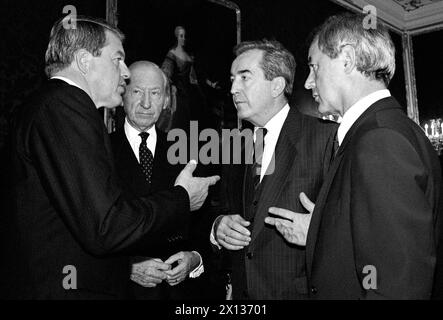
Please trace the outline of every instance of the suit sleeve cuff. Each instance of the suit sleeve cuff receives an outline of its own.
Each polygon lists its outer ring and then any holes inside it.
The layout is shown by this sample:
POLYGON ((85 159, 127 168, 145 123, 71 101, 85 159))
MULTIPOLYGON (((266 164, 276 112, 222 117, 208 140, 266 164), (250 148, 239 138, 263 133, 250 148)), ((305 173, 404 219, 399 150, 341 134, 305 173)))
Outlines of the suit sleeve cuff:
POLYGON ((186 202, 188 210, 190 210, 190 202, 189 195, 185 188, 181 186, 177 185, 178 186, 174 186, 175 193, 177 197, 177 202, 181 203, 182 202, 186 202))

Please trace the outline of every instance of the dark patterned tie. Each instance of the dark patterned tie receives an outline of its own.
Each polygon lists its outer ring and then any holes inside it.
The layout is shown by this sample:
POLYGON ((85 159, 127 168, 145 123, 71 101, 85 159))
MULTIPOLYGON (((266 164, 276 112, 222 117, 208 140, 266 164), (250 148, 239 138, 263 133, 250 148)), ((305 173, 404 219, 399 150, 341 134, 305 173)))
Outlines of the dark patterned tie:
POLYGON ((251 175, 252 173, 253 179, 254 189, 257 189, 260 183, 260 179, 263 153, 265 144, 264 141, 267 130, 266 128, 258 128, 256 131, 256 137, 254 145, 254 162, 252 166, 251 175))
POLYGON ((139 159, 142 171, 144 173, 146 181, 150 184, 151 182, 152 171, 153 165, 153 156, 147 145, 146 141, 149 136, 149 133, 145 132, 141 132, 139 135, 142 139, 141 143, 139 147, 139 159))

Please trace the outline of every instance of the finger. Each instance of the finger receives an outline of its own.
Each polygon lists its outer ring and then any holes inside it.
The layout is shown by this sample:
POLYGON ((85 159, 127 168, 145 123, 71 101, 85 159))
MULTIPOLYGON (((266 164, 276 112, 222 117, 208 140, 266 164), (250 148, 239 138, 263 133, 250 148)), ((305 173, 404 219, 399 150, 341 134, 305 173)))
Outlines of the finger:
POLYGON ((304 208, 310 213, 312 213, 314 210, 315 204, 311 201, 310 200, 304 192, 301 192, 299 196, 299 198, 304 208))
POLYGON ((270 217, 266 217, 264 221, 266 223, 270 225, 275 226, 277 219, 277 218, 270 217))
POLYGON ((170 265, 175 262, 178 261, 178 260, 183 258, 181 252, 180 252, 178 253, 177 253, 169 257, 165 262, 165 263, 170 265))
POLYGON ((176 277, 181 273, 182 273, 186 266, 186 264, 184 263, 179 263, 176 267, 171 270, 165 272, 167 275, 169 280, 169 278, 172 278, 176 277))
POLYGON ((169 270, 171 265, 166 262, 161 262, 152 260, 151 267, 156 269, 159 270, 169 270))
POLYGON ((182 172, 186 172, 188 174, 192 176, 192 175, 195 170, 197 165, 197 161, 193 159, 191 160, 190 160, 182 171, 182 172))
POLYGON ((170 265, 162 262, 151 260, 147 261, 146 261, 141 264, 137 265, 133 265, 132 271, 135 272, 141 273, 142 274, 151 272, 148 270, 168 270, 170 269, 170 265))
POLYGON ((145 277, 149 277, 155 279, 163 280, 167 278, 167 274, 165 272, 167 271, 161 271, 156 269, 150 268, 149 269, 145 269, 143 274, 138 273, 140 276, 145 277))
POLYGON ((178 280, 173 280, 175 281, 170 281, 167 283, 171 286, 175 286, 179 284, 179 283, 183 281, 181 280, 182 281, 178 280))
POLYGON ((243 248, 249 244, 249 243, 245 245, 234 245, 229 243, 224 240, 220 240, 219 243, 221 246, 228 250, 233 250, 235 251, 243 249, 243 248))
POLYGON ((222 231, 227 235, 236 239, 245 241, 249 241, 250 239, 251 232, 247 229, 238 223, 230 223, 228 228, 222 228, 221 231, 222 231))
POLYGON ((220 180, 220 176, 216 175, 212 176, 203 178, 208 185, 209 186, 211 186, 215 184, 220 180))
POLYGON ((228 227, 218 228, 216 235, 217 236, 217 240, 222 240, 226 242, 229 239, 233 241, 235 240, 236 241, 235 245, 241 245, 245 246, 248 245, 251 240, 250 236, 245 235, 240 233, 235 230, 231 229, 228 227))
POLYGON ((281 217, 292 221, 296 215, 300 214, 286 209, 274 207, 270 207, 268 210, 269 213, 276 215, 281 217))
MULTIPOLYGON (((233 221, 240 224, 241 225, 245 227, 248 227, 250 224, 250 222, 246 220, 242 217, 239 215, 232 215, 234 216, 230 216, 232 221, 233 221)), ((228 223, 229 225, 229 221, 228 219, 228 223)))
POLYGON ((143 286, 146 286, 154 284, 154 285, 158 284, 162 282, 163 281, 158 279, 152 278, 146 278, 138 276, 132 275, 131 275, 130 279, 135 282, 143 286))

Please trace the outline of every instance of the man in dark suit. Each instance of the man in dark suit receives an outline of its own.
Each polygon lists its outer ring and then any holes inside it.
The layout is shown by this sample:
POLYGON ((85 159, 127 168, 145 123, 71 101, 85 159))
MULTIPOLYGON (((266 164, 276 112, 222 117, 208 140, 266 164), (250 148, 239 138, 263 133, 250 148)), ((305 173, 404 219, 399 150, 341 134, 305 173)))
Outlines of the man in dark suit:
POLYGON ((208 186, 216 182, 217 178, 193 178, 191 174, 196 164, 188 164, 175 181, 175 186, 147 197, 129 197, 120 187, 113 162, 111 144, 97 107, 114 107, 120 104, 125 81, 131 75, 124 62, 123 35, 120 31, 97 19, 77 17, 75 25, 58 20, 52 29, 46 56, 46 71, 51 79, 16 115, 12 137, 12 210, 1 215, 6 232, 2 235, 1 269, 2 281, 0 289, 1 295, 10 298, 39 299, 110 299, 127 297, 127 280, 130 266, 127 254, 148 254, 158 241, 173 234, 187 225, 190 211, 197 210, 205 200, 208 186))
MULTIPOLYGON (((319 104, 319 111, 339 114, 342 119, 336 135, 337 149, 329 171, 318 197, 312 217, 278 209, 270 210, 291 220, 268 221, 275 224, 288 241, 302 245, 306 239, 307 269, 311 297, 319 299, 427 299, 431 297, 436 260, 436 250, 439 237, 441 174, 437 155, 420 127, 406 116, 398 103, 386 88, 395 71, 395 49, 386 27, 378 20, 376 28, 368 27, 364 15, 344 14, 329 18, 317 31, 309 51, 310 73, 305 84, 319 104)), ((308 210, 313 211, 312 202, 308 210)))
MULTIPOLYGON (((171 165, 167 157, 168 148, 172 143, 167 141, 167 135, 160 130, 156 129, 155 124, 159 117, 162 110, 166 108, 170 100, 168 79, 160 68, 152 62, 146 61, 139 61, 134 63, 129 67, 131 78, 122 99, 126 116, 123 128, 111 134, 116 169, 122 181, 122 185, 127 192, 136 196, 145 196, 157 191, 166 190, 174 184, 175 178, 182 167, 181 165, 171 165), (148 150, 152 163, 147 173, 144 169, 144 152, 141 144, 143 140, 148 150), (146 132, 147 138, 142 138, 146 132)), ((131 285, 135 299, 190 299, 198 297, 198 280, 191 279, 197 277, 203 272, 203 263, 200 252, 190 250, 195 248, 200 244, 207 243, 207 238, 196 241, 193 234, 186 235, 186 230, 180 230, 178 234, 171 236, 163 245, 159 244, 152 252, 150 257, 138 256, 132 259, 131 285), (193 239, 191 248, 191 241, 185 241, 187 237, 193 239), (173 263, 177 263, 176 267, 170 268, 173 263)))
POLYGON ((308 297, 305 267, 305 252, 303 247, 294 246, 285 242, 272 228, 265 226, 264 221, 270 206, 280 206, 302 210, 297 196, 303 189, 311 197, 316 197, 323 180, 326 147, 328 138, 332 135, 335 125, 299 113, 295 107, 290 108, 287 102, 292 90, 295 68, 295 59, 278 41, 246 41, 235 48, 236 58, 231 66, 232 95, 240 119, 245 120, 254 125, 255 151, 256 164, 240 165, 229 165, 222 180, 222 186, 226 195, 227 214, 217 218, 214 224, 213 243, 229 250, 232 263, 231 279, 234 299, 300 299, 308 297), (266 130, 262 157, 258 147, 263 141, 262 127, 266 130))

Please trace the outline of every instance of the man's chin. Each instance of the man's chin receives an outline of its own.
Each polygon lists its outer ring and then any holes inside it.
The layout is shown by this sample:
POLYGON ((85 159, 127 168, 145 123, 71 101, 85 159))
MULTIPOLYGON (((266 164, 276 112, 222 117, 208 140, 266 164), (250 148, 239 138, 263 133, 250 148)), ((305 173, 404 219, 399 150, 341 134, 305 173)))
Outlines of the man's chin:
POLYGON ((331 114, 331 110, 324 105, 325 104, 320 103, 317 108, 317 109, 320 114, 325 115, 331 114))
POLYGON ((101 106, 110 109, 120 106, 122 106, 122 101, 123 103, 122 97, 119 95, 115 97, 115 98, 103 105, 101 106))

